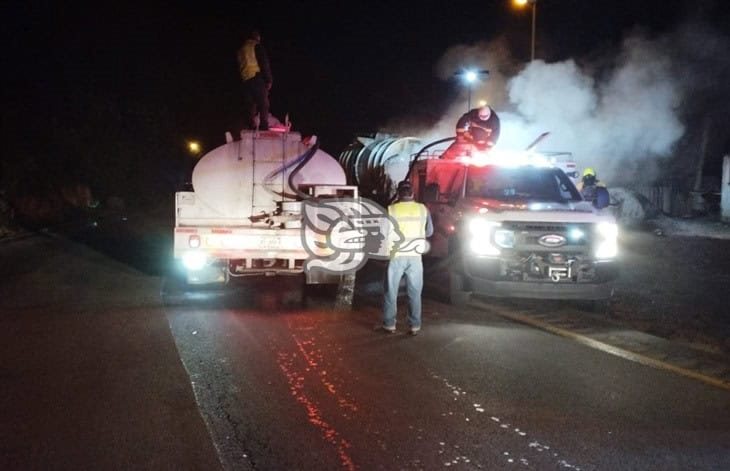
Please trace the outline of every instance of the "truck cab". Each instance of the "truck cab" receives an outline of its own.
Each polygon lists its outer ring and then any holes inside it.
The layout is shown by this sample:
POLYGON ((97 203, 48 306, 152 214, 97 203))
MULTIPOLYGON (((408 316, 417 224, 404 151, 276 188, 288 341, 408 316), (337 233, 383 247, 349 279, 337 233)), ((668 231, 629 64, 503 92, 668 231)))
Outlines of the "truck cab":
POLYGON ((614 281, 618 275, 617 223, 609 211, 584 201, 572 181, 563 170, 539 154, 509 156, 506 160, 465 158, 449 159, 428 159, 416 162, 411 169, 410 177, 417 199, 427 205, 431 212, 434 228, 429 257, 448 260, 450 297, 453 304, 464 304, 472 294, 501 297, 605 301, 612 295, 614 281))

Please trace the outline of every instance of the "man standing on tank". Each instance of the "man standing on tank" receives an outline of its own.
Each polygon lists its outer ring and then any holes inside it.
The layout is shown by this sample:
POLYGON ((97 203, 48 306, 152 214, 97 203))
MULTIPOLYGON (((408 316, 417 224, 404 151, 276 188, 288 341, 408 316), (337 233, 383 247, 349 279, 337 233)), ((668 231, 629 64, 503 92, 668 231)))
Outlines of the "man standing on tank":
POLYGON ((249 32, 246 39, 238 52, 238 60, 241 77, 243 81, 244 105, 246 125, 250 129, 257 129, 255 117, 259 117, 259 130, 269 130, 268 120, 269 114, 269 94, 273 81, 271 70, 267 54, 261 43, 261 36, 258 30, 254 29, 249 32))

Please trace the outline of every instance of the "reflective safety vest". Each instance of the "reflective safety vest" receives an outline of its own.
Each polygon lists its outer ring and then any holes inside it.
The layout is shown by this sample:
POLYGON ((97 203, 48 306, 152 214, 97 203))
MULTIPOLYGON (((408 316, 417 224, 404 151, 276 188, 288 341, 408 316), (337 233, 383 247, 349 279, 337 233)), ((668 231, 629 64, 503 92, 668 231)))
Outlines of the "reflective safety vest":
POLYGON ((238 53, 239 69, 243 80, 248 80, 254 77, 261 70, 256 58, 255 49, 257 42, 251 39, 245 41, 238 53))
POLYGON ((414 201, 406 201, 393 204, 388 207, 388 213, 395 221, 404 238, 397 247, 394 247, 395 252, 392 253, 392 257, 401 256, 420 256, 422 252, 418 252, 413 250, 407 251, 401 251, 400 249, 414 247, 413 241, 421 240, 425 242, 428 211, 425 205, 414 201))

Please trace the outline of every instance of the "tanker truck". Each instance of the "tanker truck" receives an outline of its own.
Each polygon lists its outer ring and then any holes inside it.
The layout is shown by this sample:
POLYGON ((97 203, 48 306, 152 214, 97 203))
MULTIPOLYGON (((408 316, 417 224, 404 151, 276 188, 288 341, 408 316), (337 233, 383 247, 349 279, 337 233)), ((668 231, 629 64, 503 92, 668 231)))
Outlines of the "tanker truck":
POLYGON ((352 184, 367 179, 362 172, 369 169, 376 177, 385 174, 385 181, 411 180, 417 200, 427 205, 432 215, 434 230, 426 260, 427 279, 447 276, 451 303, 458 305, 466 304, 472 295, 496 297, 578 300, 588 301, 593 309, 606 310, 613 291, 613 283, 618 275, 617 224, 609 209, 607 192, 595 205, 583 200, 567 172, 574 170, 575 164, 564 153, 540 154, 534 148, 548 133, 544 133, 524 151, 491 150, 484 152, 474 147, 459 155, 444 148, 453 138, 442 139, 420 146, 421 150, 411 155, 382 155, 365 148, 380 149, 386 144, 375 141, 364 143, 357 151, 350 149, 339 158, 352 184), (392 159, 399 165, 387 165, 392 159))
MULTIPOLYGON (((192 174, 192 191, 178 191, 175 197, 174 257, 184 274, 184 281, 189 285, 221 285, 239 277, 258 275, 273 276, 302 274, 308 254, 302 241, 302 201, 311 198, 342 197, 357 198, 357 187, 346 185, 345 173, 335 158, 318 148, 316 137, 303 138, 301 134, 287 128, 267 131, 241 131, 238 141, 226 132, 226 143, 203 155, 194 167, 192 174)), ((339 279, 326 277, 322 272, 307 273, 306 283, 336 283, 339 279)))

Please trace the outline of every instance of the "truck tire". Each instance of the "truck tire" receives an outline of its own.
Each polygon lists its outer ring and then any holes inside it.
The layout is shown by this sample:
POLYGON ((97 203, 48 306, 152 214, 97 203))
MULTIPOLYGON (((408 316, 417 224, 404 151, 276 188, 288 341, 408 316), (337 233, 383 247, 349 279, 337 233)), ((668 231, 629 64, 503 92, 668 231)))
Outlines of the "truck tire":
POLYGON ((458 306, 464 306, 468 304, 471 297, 471 293, 469 290, 468 281, 464 274, 463 261, 458 249, 453 251, 451 257, 451 262, 449 265, 449 300, 451 305, 458 306))
POLYGON ((610 317, 612 310, 612 297, 610 298, 591 300, 587 300, 579 301, 577 305, 578 308, 586 312, 600 315, 604 317, 610 317))
POLYGON ((184 304, 186 299, 186 293, 189 288, 189 286, 183 276, 176 273, 169 273, 163 276, 160 294, 163 306, 175 306, 184 304))
POLYGON ((589 308, 591 312, 607 317, 610 317, 611 301, 610 299, 603 299, 601 300, 594 300, 590 302, 589 308))
POLYGON ((600 300, 593 300, 583 301, 579 303, 578 307, 585 312, 598 315, 602 317, 610 317, 611 307, 610 299, 602 299, 600 300))
POLYGON ((469 303, 471 296, 471 292, 464 290, 464 275, 453 271, 449 272, 449 300, 451 305, 456 306, 465 306, 469 303))

